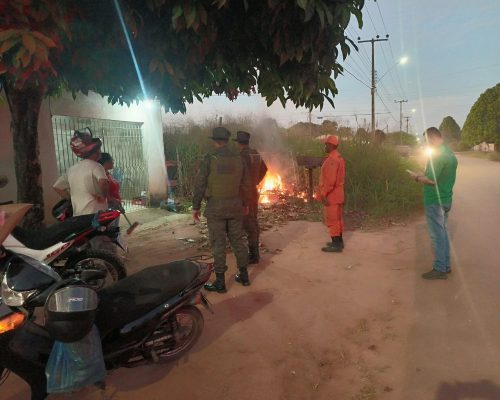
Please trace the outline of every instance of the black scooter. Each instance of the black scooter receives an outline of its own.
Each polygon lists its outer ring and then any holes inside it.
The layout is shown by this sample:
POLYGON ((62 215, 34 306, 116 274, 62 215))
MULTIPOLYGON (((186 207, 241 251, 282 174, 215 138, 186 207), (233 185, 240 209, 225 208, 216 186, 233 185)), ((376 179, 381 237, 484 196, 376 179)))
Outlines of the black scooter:
MULTIPOLYGON (((214 266, 200 258, 177 261, 144 269, 99 291, 99 305, 95 322, 100 334, 106 368, 134 367, 150 363, 164 363, 180 358, 196 343, 202 332, 204 323, 203 317, 196 305, 200 304, 210 310, 209 303, 200 291, 211 275, 214 266)), ((35 260, 6 250, 0 246, 0 276, 2 280, 2 296, 4 300, 0 306, 0 374, 10 370, 26 381, 30 386, 33 400, 42 400, 47 396, 46 387, 45 367, 54 341, 43 327, 36 323, 33 314, 36 307, 43 306, 55 287, 60 288, 64 283, 51 268, 35 260), (7 307, 5 303, 15 287, 20 297, 16 300, 22 305, 18 307, 7 307)), ((102 271, 85 270, 76 279, 93 281, 102 271)))

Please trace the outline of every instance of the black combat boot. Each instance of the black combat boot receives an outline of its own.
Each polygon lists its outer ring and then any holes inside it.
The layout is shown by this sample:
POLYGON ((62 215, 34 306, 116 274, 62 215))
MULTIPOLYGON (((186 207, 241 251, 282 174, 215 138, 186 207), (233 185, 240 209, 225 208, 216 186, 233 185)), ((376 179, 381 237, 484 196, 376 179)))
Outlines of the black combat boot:
POLYGON ((210 284, 205 284, 204 287, 207 291, 222 293, 226 293, 225 278, 225 274, 223 273, 216 273, 216 278, 214 282, 210 284))
MULTIPOLYGON (((339 241, 340 239, 341 248, 344 249, 344 244, 342 235, 341 233, 339 241)), ((331 246, 335 243, 334 242, 335 237, 332 237, 332 241, 326 243, 326 246, 331 246)))
POLYGON ((260 260, 259 247, 257 246, 249 246, 249 264, 258 264, 260 260))
POLYGON ((247 270, 246 268, 244 269, 240 269, 238 274, 235 276, 235 280, 238 284, 239 283, 244 286, 249 286, 250 284, 250 283, 247 270))
POLYGON ((327 252, 342 252, 343 246, 343 242, 341 236, 336 236, 338 237, 332 237, 332 242, 327 244, 327 246, 322 248, 322 251, 327 252))

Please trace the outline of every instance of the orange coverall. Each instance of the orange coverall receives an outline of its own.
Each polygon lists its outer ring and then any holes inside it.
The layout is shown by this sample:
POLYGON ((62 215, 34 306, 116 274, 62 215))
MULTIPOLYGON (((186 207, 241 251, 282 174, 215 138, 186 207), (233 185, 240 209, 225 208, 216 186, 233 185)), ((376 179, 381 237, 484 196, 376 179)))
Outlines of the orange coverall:
POLYGON ((324 221, 328 228, 331 237, 336 237, 341 236, 343 229, 343 216, 342 218, 344 199, 345 162, 337 150, 333 150, 328 156, 321 167, 320 182, 320 196, 328 201, 329 205, 324 207, 324 221))

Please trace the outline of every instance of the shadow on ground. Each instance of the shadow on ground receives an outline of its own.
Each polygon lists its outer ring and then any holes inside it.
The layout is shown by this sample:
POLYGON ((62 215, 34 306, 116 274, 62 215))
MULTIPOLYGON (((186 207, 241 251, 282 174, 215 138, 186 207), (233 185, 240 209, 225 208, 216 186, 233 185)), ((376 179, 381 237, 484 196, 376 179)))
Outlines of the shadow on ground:
POLYGON ((147 386, 165 378, 171 369, 176 367, 177 364, 181 364, 189 362, 190 354, 197 352, 208 346, 215 341, 221 336, 234 324, 239 323, 250 318, 273 300, 273 294, 268 292, 250 292, 234 297, 225 299, 214 306, 215 315, 218 318, 210 320, 206 317, 205 328, 198 343, 187 355, 183 357, 176 363, 175 362, 162 365, 151 365, 138 368, 148 368, 147 373, 136 374, 133 369, 121 369, 115 372, 109 381, 117 393, 124 391, 133 391, 145 386, 147 386))
POLYGON ((441 383, 436 394, 435 400, 467 400, 471 399, 482 400, 496 400, 500 399, 500 387, 492 382, 487 380, 482 380, 475 382, 467 382, 441 383))

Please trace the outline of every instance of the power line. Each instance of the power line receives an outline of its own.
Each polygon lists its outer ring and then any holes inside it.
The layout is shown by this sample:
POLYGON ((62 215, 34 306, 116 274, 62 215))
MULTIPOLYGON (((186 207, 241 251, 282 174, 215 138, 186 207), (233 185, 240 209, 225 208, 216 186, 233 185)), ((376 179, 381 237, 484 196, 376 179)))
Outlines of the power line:
MULTIPOLYGON (((366 116, 371 115, 371 113, 356 113, 352 114, 334 115, 319 116, 316 118, 320 119, 334 117, 345 117, 366 116)), ((381 115, 390 114, 390 112, 379 112, 375 114, 377 115, 381 115)))
POLYGON ((386 35, 387 33, 387 26, 386 28, 385 22, 382 15, 379 5, 377 1, 378 0, 374 0, 374 1, 377 6, 379 13, 380 16, 385 30, 386 35))
MULTIPOLYGON (((362 65, 360 66, 359 64, 354 57, 351 56, 349 59, 351 61, 359 68, 359 70, 365 73, 367 78, 369 79, 369 76, 367 72, 365 67, 368 66, 369 68, 369 64, 365 64, 359 54, 359 52, 357 52, 359 59, 362 65)), ((362 73, 361 75, 363 75, 362 73)))
MULTIPOLYGON (((376 34, 379 35, 379 34, 375 25, 372 17, 370 12, 368 8, 366 6, 366 10, 371 21, 373 27, 376 34)), ((386 33, 387 35, 387 32, 386 33)))
MULTIPOLYGON (((347 60, 343 62, 357 75, 362 79, 366 81, 369 81, 369 78, 366 71, 362 68, 360 68, 356 63, 356 67, 355 67, 347 62, 347 60)), ((354 61, 351 57, 350 61, 354 61)))
POLYGON ((353 77, 358 81, 364 85, 365 86, 369 88, 370 88, 370 86, 364 82, 348 70, 344 67, 344 71, 351 75, 353 77))
MULTIPOLYGON (((400 97, 404 97, 404 90, 402 86, 401 81, 398 70, 396 68, 396 75, 399 83, 399 89, 394 77, 392 72, 390 69, 393 67, 389 63, 387 57, 383 48, 382 47, 382 52, 387 68, 389 68, 388 72, 390 76, 392 82, 397 92, 399 92, 400 87, 401 91, 399 94, 400 97)), ((379 5, 377 1, 378 0, 374 0, 378 10, 380 18, 382 22, 386 34, 388 33, 386 25, 379 5)), ((392 49, 392 45, 389 41, 389 46, 394 64, 397 64, 392 49)), ((376 29, 370 14, 368 8, 367 11, 374 26, 374 29, 376 29)))
MULTIPOLYGON (((361 61, 365 66, 369 68, 371 62, 367 52, 365 48, 361 46, 362 47, 358 46, 358 50, 356 52, 361 61)), ((354 28, 350 29, 351 28, 347 27, 348 33, 352 36, 354 40, 358 39, 359 41, 360 33, 360 31, 357 35, 356 32, 350 32, 354 30, 354 28)))
POLYGON ((381 90, 380 91, 383 95, 387 101, 391 101, 394 97, 395 96, 390 95, 390 93, 387 89, 382 82, 378 82, 378 84, 381 90))
POLYGON ((385 108, 388 112, 394 121, 397 123, 398 121, 395 117, 393 113, 391 112, 386 104, 377 92, 377 96, 378 96, 380 101, 381 101, 385 108))
MULTIPOLYGON (((388 73, 396 91, 397 91, 400 93, 399 96, 400 97, 404 97, 403 92, 403 91, 399 92, 399 88, 398 87, 395 81, 393 76, 392 67, 390 66, 386 56, 386 54, 383 48, 382 49, 382 53, 387 67, 389 68, 387 72, 388 73)), ((396 75, 398 72, 396 68, 396 70, 396 75)))

